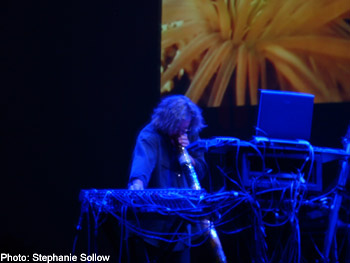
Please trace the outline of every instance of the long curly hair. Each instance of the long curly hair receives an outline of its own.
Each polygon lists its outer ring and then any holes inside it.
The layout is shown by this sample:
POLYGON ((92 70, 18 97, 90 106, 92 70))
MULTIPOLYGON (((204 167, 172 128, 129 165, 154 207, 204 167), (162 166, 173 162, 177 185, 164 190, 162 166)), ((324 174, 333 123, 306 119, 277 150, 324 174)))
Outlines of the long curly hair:
POLYGON ((205 127, 204 120, 201 113, 201 109, 195 104, 187 97, 182 95, 174 95, 165 97, 154 110, 152 117, 151 123, 155 126, 155 128, 165 134, 169 135, 178 132, 180 125, 181 121, 186 120, 191 120, 189 128, 189 135, 198 135, 201 129, 205 127))

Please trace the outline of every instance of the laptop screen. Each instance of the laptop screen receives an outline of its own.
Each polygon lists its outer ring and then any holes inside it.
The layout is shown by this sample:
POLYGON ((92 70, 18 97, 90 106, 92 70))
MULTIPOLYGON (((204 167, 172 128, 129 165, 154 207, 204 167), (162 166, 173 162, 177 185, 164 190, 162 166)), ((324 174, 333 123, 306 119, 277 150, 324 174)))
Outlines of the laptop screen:
POLYGON ((260 90, 260 94, 259 109, 257 125, 257 136, 263 136, 272 139, 278 139, 293 140, 297 139, 308 140, 310 139, 312 119, 314 96, 315 95, 295 92, 274 91, 268 90, 260 90))

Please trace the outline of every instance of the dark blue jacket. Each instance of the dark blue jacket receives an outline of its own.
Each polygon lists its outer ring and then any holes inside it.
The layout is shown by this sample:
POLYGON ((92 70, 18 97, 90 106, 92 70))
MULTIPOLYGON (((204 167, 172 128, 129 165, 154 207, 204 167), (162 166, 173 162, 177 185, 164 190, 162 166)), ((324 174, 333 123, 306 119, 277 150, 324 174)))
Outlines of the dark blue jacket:
MULTIPOLYGON (((182 175, 178 159, 178 153, 176 147, 171 142, 170 137, 155 130, 152 124, 148 124, 139 134, 134 151, 129 182, 137 178, 143 181, 145 188, 190 188, 188 179, 182 175)), ((195 161, 195 169, 200 180, 203 178, 206 172, 207 168, 204 158, 203 153, 190 153, 195 161)), ((191 143, 197 140, 199 136, 189 136, 190 143, 191 143)))

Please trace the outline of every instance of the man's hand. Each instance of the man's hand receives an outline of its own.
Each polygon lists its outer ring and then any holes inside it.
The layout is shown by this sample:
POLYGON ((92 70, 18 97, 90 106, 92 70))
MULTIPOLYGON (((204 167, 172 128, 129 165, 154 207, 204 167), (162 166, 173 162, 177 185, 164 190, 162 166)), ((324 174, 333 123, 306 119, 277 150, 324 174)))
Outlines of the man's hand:
POLYGON ((130 185, 129 188, 129 190, 144 190, 144 188, 143 181, 139 179, 134 179, 130 185))
MULTIPOLYGON (((183 146, 181 147, 186 147, 190 144, 187 134, 184 134, 178 137, 178 141, 179 145, 183 146)), ((195 161, 190 154, 189 157, 194 167, 195 165, 195 161)))
POLYGON ((186 147, 190 144, 187 134, 182 134, 184 135, 180 135, 178 138, 178 142, 180 146, 186 147))

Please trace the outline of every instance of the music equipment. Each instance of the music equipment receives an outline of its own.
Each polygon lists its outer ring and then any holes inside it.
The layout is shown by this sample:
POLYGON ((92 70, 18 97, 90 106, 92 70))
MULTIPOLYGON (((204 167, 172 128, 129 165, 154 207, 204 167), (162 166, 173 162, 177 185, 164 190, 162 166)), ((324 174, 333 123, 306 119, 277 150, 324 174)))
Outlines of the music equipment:
POLYGON ((90 204, 90 205, 102 211, 119 211, 124 206, 137 208, 141 211, 153 212, 160 211, 166 212, 169 211, 184 211, 189 209, 196 210, 200 202, 205 194, 205 190, 179 189, 167 189, 154 189, 136 190, 114 189, 98 189, 81 190, 80 195, 80 200, 84 206, 90 204))
POLYGON ((248 187, 251 185, 254 178, 259 178, 259 182, 258 187, 267 188, 272 187, 271 181, 278 181, 278 185, 283 186, 287 186, 299 176, 295 171, 299 171, 304 175, 306 180, 304 185, 308 190, 317 192, 322 191, 323 187, 322 177, 323 169, 323 164, 337 160, 346 160, 350 157, 350 153, 343 149, 338 149, 322 147, 315 147, 305 140, 293 140, 271 139, 264 137, 254 137, 250 142, 230 137, 214 137, 214 138, 198 141, 190 145, 189 149, 193 151, 199 151, 217 154, 225 154, 231 152, 236 152, 235 157, 239 156, 242 166, 242 181, 243 185, 248 187))
MULTIPOLYGON (((213 153, 225 153, 233 148, 254 149, 263 150, 267 149, 285 151, 291 151, 299 153, 308 153, 309 147, 304 143, 307 141, 299 140, 290 141, 282 140, 272 140, 265 137, 256 137, 250 142, 241 140, 237 138, 231 137, 212 137, 214 138, 200 140, 193 143, 187 148, 192 151, 208 152, 213 153)), ((346 158, 350 157, 349 153, 342 149, 337 149, 324 147, 320 147, 312 146, 314 153, 322 155, 322 161, 327 162, 332 160, 346 158)))

